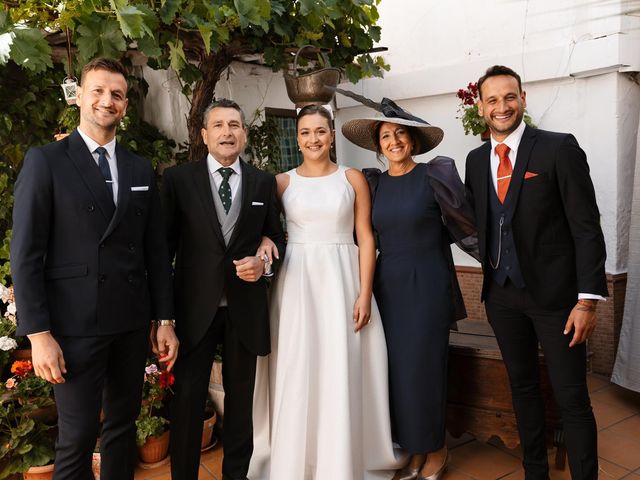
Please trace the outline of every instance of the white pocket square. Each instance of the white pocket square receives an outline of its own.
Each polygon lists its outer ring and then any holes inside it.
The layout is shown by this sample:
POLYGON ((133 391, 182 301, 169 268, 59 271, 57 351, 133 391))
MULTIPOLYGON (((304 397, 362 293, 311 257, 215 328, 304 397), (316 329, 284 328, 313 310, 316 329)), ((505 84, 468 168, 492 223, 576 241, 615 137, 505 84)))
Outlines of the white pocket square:
POLYGON ((252 202, 252 206, 262 206, 265 204, 262 202, 254 202, 256 201, 252 202))
POLYGON ((131 189, 131 191, 147 191, 149 190, 149 186, 132 186, 131 189))

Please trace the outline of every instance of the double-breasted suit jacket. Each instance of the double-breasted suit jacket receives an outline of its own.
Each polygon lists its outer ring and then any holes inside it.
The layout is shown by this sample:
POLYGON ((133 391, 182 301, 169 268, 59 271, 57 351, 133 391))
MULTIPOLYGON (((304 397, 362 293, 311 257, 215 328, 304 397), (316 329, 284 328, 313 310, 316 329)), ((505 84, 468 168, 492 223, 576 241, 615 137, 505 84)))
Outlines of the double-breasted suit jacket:
MULTIPOLYGON (((579 292, 607 296, 607 288, 604 268, 606 259, 604 239, 600 225, 600 216, 585 154, 572 135, 533 129, 527 126, 522 137, 505 203, 515 202, 511 212, 511 222, 517 255, 527 289, 540 308, 561 309, 575 305, 579 292)), ((465 182, 473 201, 476 214, 481 262, 485 273, 481 298, 486 298, 488 282, 487 272, 491 269, 488 259, 488 204, 491 185, 490 174, 490 141, 482 145, 467 156, 465 182)))
POLYGON ((170 270, 160 202, 152 167, 148 161, 116 145, 116 153, 119 183, 117 208, 98 167, 79 133, 75 130, 71 135, 58 142, 30 149, 27 153, 15 187, 14 227, 11 248, 12 275, 16 288, 18 315, 18 334, 23 335, 49 330, 56 336, 100 336, 135 330, 148 326, 151 319, 173 318, 173 308, 170 270))
POLYGON ((262 278, 255 282, 248 282, 238 278, 233 260, 255 255, 263 235, 272 239, 278 247, 281 258, 284 254, 284 241, 276 198, 276 185, 274 177, 241 160, 241 210, 231 237, 226 246, 216 211, 206 158, 199 161, 169 169, 164 172, 163 199, 167 220, 170 254, 175 256, 174 276, 176 307, 177 333, 180 339, 182 352, 188 353, 204 336, 213 320, 223 295, 226 294, 229 316, 236 328, 240 341, 249 352, 258 355, 267 355, 270 350, 270 341, 266 281, 262 278))

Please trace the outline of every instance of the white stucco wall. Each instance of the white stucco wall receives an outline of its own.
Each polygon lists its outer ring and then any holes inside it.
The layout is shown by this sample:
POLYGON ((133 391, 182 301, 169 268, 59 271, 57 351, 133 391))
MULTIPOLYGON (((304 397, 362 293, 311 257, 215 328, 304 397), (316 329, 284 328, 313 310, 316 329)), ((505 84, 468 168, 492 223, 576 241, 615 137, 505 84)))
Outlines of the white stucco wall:
MULTIPOLYGON (((457 114, 458 103, 455 92, 480 76, 488 66, 499 63, 510 66, 521 74, 527 94, 528 110, 540 128, 573 133, 587 154, 601 212, 608 254, 606 269, 608 273, 625 272, 627 263, 629 214, 637 145, 636 141, 640 108, 640 86, 629 77, 640 70, 640 18, 636 0, 593 1, 575 0, 501 0, 444 2, 437 0, 383 0, 380 5, 381 45, 389 48, 383 55, 392 68, 383 78, 341 85, 377 101, 386 95, 420 117, 443 128, 446 136, 439 147, 417 159, 425 161, 436 155, 453 156, 463 178, 466 153, 481 144, 477 137, 465 136, 457 114)), ((241 104, 250 122, 257 107, 294 108, 286 95, 282 75, 265 68, 234 64, 227 77, 219 82, 215 94, 232 98, 241 104)), ((177 89, 165 75, 154 73, 151 98, 167 106, 150 107, 154 122, 175 138, 179 133, 187 109, 176 96, 177 89), (158 99, 158 90, 165 96, 158 99)), ((340 135, 336 135, 338 162, 359 168, 378 165, 374 155, 350 144, 340 135)), ((372 115, 373 111, 339 95, 336 99, 336 129, 349 119, 372 115)), ((455 263, 473 265, 474 261, 458 252, 455 263)))

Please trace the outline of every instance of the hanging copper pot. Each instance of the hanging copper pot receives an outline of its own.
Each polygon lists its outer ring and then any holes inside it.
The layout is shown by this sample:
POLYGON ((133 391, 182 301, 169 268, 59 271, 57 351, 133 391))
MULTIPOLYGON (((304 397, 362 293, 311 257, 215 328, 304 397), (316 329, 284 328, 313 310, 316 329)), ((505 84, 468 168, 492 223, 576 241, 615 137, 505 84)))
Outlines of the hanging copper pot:
POLYGON ((326 86, 336 87, 340 81, 341 71, 337 68, 331 67, 326 53, 320 50, 318 53, 322 56, 326 67, 307 73, 299 74, 297 64, 300 53, 307 48, 316 48, 310 45, 305 45, 297 51, 294 59, 292 73, 285 72, 284 76, 287 93, 292 102, 299 108, 309 104, 328 104, 334 98, 335 91, 323 88, 326 86))

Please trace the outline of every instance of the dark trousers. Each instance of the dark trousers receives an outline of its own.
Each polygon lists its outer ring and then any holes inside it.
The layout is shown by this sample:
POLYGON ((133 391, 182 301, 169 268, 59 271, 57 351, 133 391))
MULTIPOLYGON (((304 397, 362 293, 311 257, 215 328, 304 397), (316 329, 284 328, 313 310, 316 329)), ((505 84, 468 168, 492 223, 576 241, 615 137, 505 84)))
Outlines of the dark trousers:
POLYGON ((170 447, 172 480, 198 480, 198 474, 204 414, 210 376, 217 343, 223 343, 223 384, 225 393, 223 442, 224 454, 222 470, 225 479, 246 479, 253 448, 252 408, 256 368, 256 355, 249 352, 240 342, 233 324, 230 320, 227 307, 220 307, 210 327, 203 338, 193 350, 180 355, 175 366, 174 398, 171 403, 171 436, 170 447))
POLYGON ((67 371, 65 383, 53 386, 58 412, 58 433, 56 448, 54 480, 94 480, 91 466, 92 456, 98 434, 100 433, 101 476, 102 480, 133 480, 137 457, 135 420, 139 414, 145 363, 148 350, 149 328, 115 335, 91 337, 57 337, 65 359, 67 371), (105 415, 101 432, 99 430, 99 419, 101 407, 105 415))
POLYGON ((572 479, 598 479, 597 431, 588 393, 586 379, 586 344, 568 347, 574 331, 564 336, 563 330, 571 308, 559 310, 549 310, 538 307, 525 289, 519 289, 508 281, 504 287, 492 282, 487 293, 485 304, 488 319, 494 331, 509 375, 513 401, 524 457, 525 479, 530 480, 545 480, 549 478, 549 469, 545 441, 544 408, 540 385, 538 358, 538 342, 542 347, 555 398, 560 410, 572 479))

